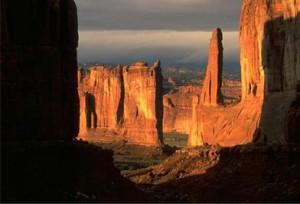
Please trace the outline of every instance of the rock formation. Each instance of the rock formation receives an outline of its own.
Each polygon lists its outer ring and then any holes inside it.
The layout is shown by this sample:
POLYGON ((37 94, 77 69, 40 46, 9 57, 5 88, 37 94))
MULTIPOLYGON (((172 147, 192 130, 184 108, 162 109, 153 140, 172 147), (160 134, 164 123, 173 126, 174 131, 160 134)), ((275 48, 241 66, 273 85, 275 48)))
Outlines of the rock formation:
POLYGON ((148 67, 147 63, 137 63, 132 66, 123 68, 124 86, 125 91, 124 108, 124 122, 129 141, 134 141, 138 143, 142 143, 157 145, 162 139, 162 128, 163 106, 162 96, 163 94, 161 69, 160 67, 160 63, 158 60, 153 67, 148 67))
POLYGON ((189 140, 189 145, 200 145, 204 142, 213 144, 217 143, 222 145, 229 146, 240 144, 244 144, 252 141, 261 142, 276 142, 299 141, 295 136, 298 124, 296 125, 295 120, 299 120, 297 113, 299 105, 296 99, 297 86, 297 82, 300 78, 300 51, 299 47, 300 37, 300 19, 299 15, 300 9, 300 2, 292 0, 278 1, 244 0, 241 14, 240 27, 241 62, 242 84, 242 102, 236 106, 224 107, 203 107, 199 96, 195 96, 193 108, 193 124, 189 140), (285 120, 292 121, 287 125, 285 120))
POLYGON ((262 1, 254 1, 245 0, 243 5, 240 26, 241 61, 242 81, 242 96, 243 100, 255 97, 263 101, 262 112, 260 118, 260 123, 257 132, 257 140, 261 141, 265 140, 269 142, 286 142, 289 136, 285 136, 284 129, 285 119, 289 108, 292 102, 296 99, 297 83, 300 78, 300 51, 299 47, 300 43, 300 1, 289 0, 281 1, 272 1, 268 2, 262 1))
POLYGON ((86 75, 79 84, 80 110, 80 131, 79 135, 84 135, 88 128, 116 128, 122 117, 119 109, 121 109, 120 105, 122 86, 121 76, 122 72, 121 68, 111 69, 107 67, 92 67, 86 74, 86 75))
POLYGON ((288 90, 295 90, 297 80, 300 76, 299 49, 299 9, 300 2, 297 0, 270 1, 270 2, 256 0, 256 1, 245 0, 243 4, 240 22, 241 65, 242 80, 243 86, 242 95, 243 99, 248 97, 255 96, 263 97, 269 93, 280 92, 284 92, 288 90))
POLYGON ((81 73, 77 74, 77 59, 76 50, 78 38, 77 29, 77 17, 76 6, 73 0, 21 0, 1 0, 1 198, 1 202, 16 202, 20 203, 33 202, 39 203, 72 202, 145 202, 145 196, 132 183, 121 177, 120 172, 113 164, 113 152, 87 143, 73 140, 78 135, 79 117, 79 99, 77 89, 77 77, 82 78, 81 73))
POLYGON ((222 81, 223 59, 223 57, 222 32, 220 28, 215 28, 213 31, 211 41, 210 39, 210 44, 209 57, 208 64, 206 72, 206 76, 204 82, 201 95, 200 103, 201 103, 205 105, 216 105, 222 103, 223 103, 223 99, 221 91, 222 81))
POLYGON ((1 3, 1 92, 1 136, 3 140, 22 139, 39 139, 43 140, 52 139, 69 139, 74 138, 78 135, 79 111, 79 100, 77 90, 77 53, 76 49, 78 44, 77 21, 77 11, 76 6, 73 0, 49 1, 51 0, 35 1, 2 0, 1 3))
POLYGON ((192 112, 192 103, 193 95, 197 93, 201 92, 201 88, 197 86, 180 86, 177 91, 178 92, 165 94, 163 97, 164 114, 163 121, 163 132, 174 132, 174 131, 186 134, 189 134, 191 128, 192 112))
MULTIPOLYGON (((201 93, 201 86, 189 86, 180 86, 177 91, 171 91, 163 96, 164 115, 163 120, 163 132, 177 132, 185 134, 189 134, 192 126, 191 120, 192 122, 193 104, 193 96, 201 93)), ((240 87, 240 82, 236 81, 223 80, 222 91, 223 99, 225 104, 229 105, 235 103, 240 100, 239 96, 241 92, 240 87)))
POLYGON ((147 63, 142 62, 138 62, 129 67, 125 67, 117 66, 116 68, 99 66, 90 68, 79 84, 80 108, 80 132, 79 136, 85 139, 94 139, 105 140, 104 134, 109 134, 102 131, 107 131, 119 135, 105 139, 113 140, 124 139, 132 143, 150 145, 160 145, 162 137, 162 118, 163 114, 162 99, 162 80, 160 64, 158 60, 153 67, 148 67, 147 63))

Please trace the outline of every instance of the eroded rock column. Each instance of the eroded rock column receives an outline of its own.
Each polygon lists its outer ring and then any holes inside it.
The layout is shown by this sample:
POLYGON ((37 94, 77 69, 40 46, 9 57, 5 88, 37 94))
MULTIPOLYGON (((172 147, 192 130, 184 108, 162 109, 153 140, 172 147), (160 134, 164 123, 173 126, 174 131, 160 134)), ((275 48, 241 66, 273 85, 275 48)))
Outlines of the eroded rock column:
POLYGON ((208 64, 206 72, 206 76, 204 82, 200 100, 200 103, 204 105, 216 105, 222 103, 223 103, 223 99, 221 91, 222 81, 223 59, 223 57, 222 32, 220 28, 215 28, 213 31, 211 40, 210 41, 210 46, 208 64))

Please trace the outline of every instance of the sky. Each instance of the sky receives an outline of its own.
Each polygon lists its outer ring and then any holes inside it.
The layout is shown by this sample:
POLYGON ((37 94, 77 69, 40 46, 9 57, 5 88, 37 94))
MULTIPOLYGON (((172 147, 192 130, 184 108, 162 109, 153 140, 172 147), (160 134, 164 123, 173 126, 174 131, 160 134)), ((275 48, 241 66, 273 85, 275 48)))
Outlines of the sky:
POLYGON ((151 64, 158 59, 162 61, 162 66, 195 67, 205 68, 207 63, 209 42, 213 28, 220 27, 223 32, 224 60, 224 68, 233 68, 238 69, 239 63, 239 19, 242 2, 242 0, 130 0, 75 0, 77 5, 79 22, 79 41, 78 56, 79 62, 83 63, 88 62, 97 62, 117 64, 130 65, 137 61, 146 61, 151 64))

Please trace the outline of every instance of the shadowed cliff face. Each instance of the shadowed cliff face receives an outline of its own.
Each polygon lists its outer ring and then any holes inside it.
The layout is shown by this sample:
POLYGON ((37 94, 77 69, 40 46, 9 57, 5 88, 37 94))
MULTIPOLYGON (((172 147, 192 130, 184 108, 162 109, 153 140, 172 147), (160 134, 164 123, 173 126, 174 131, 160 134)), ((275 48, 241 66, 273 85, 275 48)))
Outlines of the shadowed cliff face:
POLYGON ((88 69, 85 77, 81 78, 81 71, 79 70, 80 83, 79 84, 79 93, 81 102, 80 125, 80 132, 79 136, 87 140, 108 140, 117 141, 123 139, 127 140, 128 142, 145 145, 159 145, 162 141, 162 119, 163 115, 162 94, 162 78, 160 64, 159 62, 155 63, 153 67, 148 67, 147 63, 139 62, 129 67, 123 67, 119 66, 115 68, 107 67, 95 67, 88 69), (93 129, 91 129, 90 120, 85 113, 87 110, 97 116, 97 121, 95 125, 92 125, 93 129), (94 106, 92 106, 86 101, 87 94, 94 96, 94 106))
POLYGON ((299 141, 296 135, 299 134, 296 123, 299 119, 299 100, 296 100, 297 90, 297 84, 300 78, 300 24, 300 19, 299 15, 300 9, 300 1, 274 1, 244 0, 241 13, 240 26, 241 63, 242 83, 242 102, 236 106, 230 107, 203 107, 199 97, 195 97, 193 108, 193 124, 189 141, 189 145, 200 145, 206 142, 212 144, 220 144, 226 146, 230 146, 240 144, 244 144, 252 141, 259 142, 294 142, 299 141))
MULTIPOLYGON (((83 142, 71 140, 78 135, 79 121, 79 99, 77 89, 77 55, 76 50, 78 39, 76 6, 73 0, 1 0, 1 198, 1 202, 120 202, 143 202, 146 197, 128 181, 120 176, 120 172, 113 164, 112 152, 83 142)), ((92 94, 87 94, 83 101, 88 105, 84 113, 89 126, 97 125, 96 100, 92 94)))
POLYGON ((299 142, 299 127, 300 111, 299 90, 298 90, 300 75, 300 26, 300 9, 295 17, 291 17, 288 15, 274 19, 265 23, 264 32, 265 36, 262 45, 263 69, 265 76, 265 81, 263 81, 265 89, 260 124, 255 137, 255 141, 280 142, 299 142))
POLYGON ((285 1, 265 3, 257 1, 254 4, 249 1, 245 1, 242 9, 241 26, 241 63, 242 67, 243 99, 256 98, 262 101, 261 113, 258 127, 254 136, 253 141, 268 142, 293 142, 297 141, 295 134, 284 129, 295 129, 296 126, 295 121, 299 121, 299 101, 296 100, 297 90, 297 84, 300 78, 300 1, 285 1), (247 15, 251 16, 255 9, 255 16, 247 19, 247 15))
POLYGON ((78 133, 79 113, 79 101, 77 91, 77 53, 76 49, 78 44, 77 21, 77 13, 76 6, 73 0, 49 1, 50 0, 32 1, 3 0, 1 3, 1 91, 1 115, 2 139, 6 140, 15 139, 68 139, 76 137, 78 133))

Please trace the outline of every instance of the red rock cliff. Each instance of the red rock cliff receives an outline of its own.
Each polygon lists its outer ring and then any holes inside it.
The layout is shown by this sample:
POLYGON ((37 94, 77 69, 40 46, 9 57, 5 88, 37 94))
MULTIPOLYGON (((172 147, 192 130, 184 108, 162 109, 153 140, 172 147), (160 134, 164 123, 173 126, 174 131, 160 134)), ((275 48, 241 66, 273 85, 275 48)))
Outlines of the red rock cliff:
POLYGON ((298 128, 294 121, 299 121, 299 101, 296 100, 297 87, 300 77, 300 51, 299 47, 300 39, 300 19, 299 15, 300 9, 300 0, 271 1, 259 0, 244 0, 241 13, 240 26, 241 63, 242 83, 242 102, 236 106, 228 107, 202 107, 200 97, 195 97, 193 105, 193 123, 189 140, 189 145, 200 145, 204 142, 229 146, 248 143, 253 141, 268 142, 276 142, 299 141, 298 137, 294 134, 298 128))
POLYGON ((242 96, 244 101, 250 98, 258 98, 263 101, 262 111, 258 131, 255 139, 259 141, 264 140, 272 142, 286 142, 289 136, 285 134, 284 128, 285 120, 288 110, 292 102, 296 100, 297 84, 300 79, 300 0, 266 1, 255 1, 245 0, 243 4, 241 15, 240 28, 241 60, 242 86, 242 96))
MULTIPOLYGON (((147 145, 160 145, 162 137, 162 118, 163 114, 162 97, 162 77, 161 73, 160 62, 156 62, 153 67, 149 67, 146 62, 138 62, 129 67, 123 67, 119 66, 115 68, 107 67, 100 67, 90 68, 80 84, 79 83, 80 107, 80 136, 86 139, 115 140, 124 139, 132 143, 147 145), (115 134, 119 135, 109 138, 103 136, 106 134, 115 134)), ((81 73, 77 74, 80 78, 81 73)))
POLYGON ((109 67, 98 66, 100 67, 93 67, 89 69, 85 77, 79 85, 80 107, 80 131, 79 135, 83 135, 86 134, 87 128, 105 128, 116 129, 118 124, 122 121, 121 104, 121 98, 123 93, 122 90, 122 69, 118 67, 114 69, 109 67))
POLYGON ((1 94, 1 134, 3 140, 18 139, 70 139, 76 137, 78 133, 79 113, 79 100, 77 90, 77 53, 76 49, 78 44, 77 21, 77 11, 76 6, 73 0, 52 1, 48 0, 31 1, 3 0, 1 4, 1 94))

